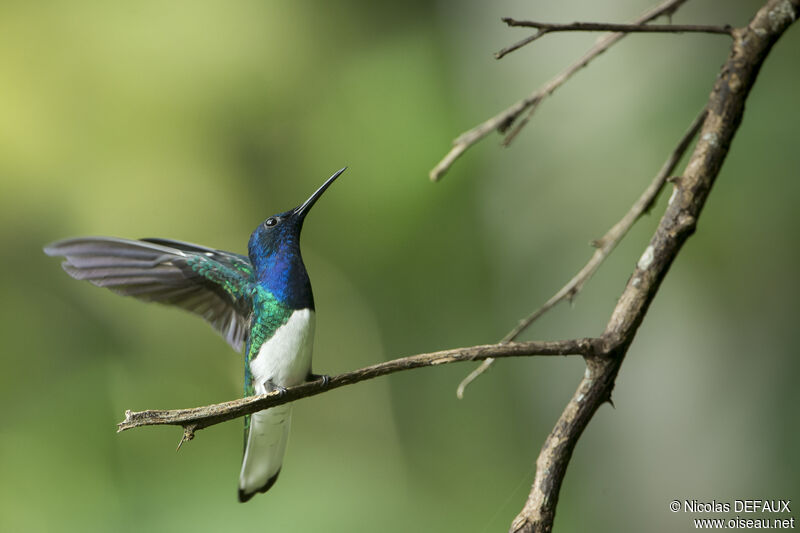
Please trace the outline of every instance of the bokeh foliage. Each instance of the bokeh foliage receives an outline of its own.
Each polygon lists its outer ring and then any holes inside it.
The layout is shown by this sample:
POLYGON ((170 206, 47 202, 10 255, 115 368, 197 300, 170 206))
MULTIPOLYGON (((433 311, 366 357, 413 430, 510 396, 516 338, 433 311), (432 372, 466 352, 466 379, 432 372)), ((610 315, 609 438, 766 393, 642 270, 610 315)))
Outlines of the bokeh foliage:
MULTIPOLYGON (((471 151, 435 186, 425 177, 455 135, 528 93, 571 61, 595 39, 596 35, 553 35, 496 63, 490 53, 524 35, 499 24, 500 15, 554 20, 625 21, 649 5, 645 1, 497 2, 100 2, 0 3, 0 274, 2 352, 0 378, 0 531, 362 531, 503 531, 525 500, 538 448, 584 372, 579 359, 501 361, 458 402, 454 387, 471 366, 458 365, 399 374, 300 401, 281 480, 270 493, 241 506, 234 497, 242 444, 239 421, 204 430, 176 455, 179 430, 158 428, 113 433, 125 409, 187 407, 232 399, 241 393, 242 362, 204 323, 179 311, 140 304, 71 280, 40 249, 46 242, 76 235, 163 236, 243 252, 251 229, 269 214, 297 205, 324 177, 345 164, 351 167, 315 208, 304 230, 304 252, 319 308, 314 370, 331 374, 402 355, 496 340, 571 277, 592 252, 585 244, 605 231, 644 188, 706 98, 729 44, 719 36, 632 36, 607 53, 544 104, 511 149, 501 149, 494 136, 471 151)), ((556 523, 558 531, 688 531, 688 517, 666 511, 670 499, 800 497, 797 318, 799 124, 796 109, 800 31, 793 27, 773 51, 749 100, 745 119, 697 229, 665 281, 619 376, 614 409, 603 407, 579 444, 565 483, 556 523)), ((598 334, 663 208, 663 197, 571 306, 562 305, 531 329, 528 339, 598 334)), ((674 16, 676 22, 743 24, 760 3, 696 1, 674 16)))

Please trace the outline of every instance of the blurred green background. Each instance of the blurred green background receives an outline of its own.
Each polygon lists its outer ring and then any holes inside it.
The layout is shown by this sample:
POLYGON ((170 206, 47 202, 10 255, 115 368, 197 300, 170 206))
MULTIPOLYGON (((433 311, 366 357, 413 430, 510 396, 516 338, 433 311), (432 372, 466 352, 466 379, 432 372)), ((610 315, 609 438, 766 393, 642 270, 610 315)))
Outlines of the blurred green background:
MULTIPOLYGON (((350 167, 306 221, 303 247, 318 306, 315 371, 333 374, 404 355, 497 340, 566 282, 592 254, 588 241, 603 234, 636 199, 705 101, 730 44, 723 36, 632 35, 583 71, 545 103, 509 150, 493 135, 464 156, 438 185, 426 178, 456 135, 522 98, 581 54, 598 35, 554 34, 498 62, 491 53, 528 34, 499 23, 501 15, 552 21, 627 21, 650 5, 648 1, 264 2, 5 2, 0 4, 0 201, 2 370, 0 374, 0 531, 478 531, 505 531, 527 497, 538 450, 584 372, 580 358, 502 360, 458 401, 454 388, 473 365, 454 365, 397 374, 297 402, 285 468, 275 488, 244 506, 235 500, 243 434, 239 420, 204 430, 177 454, 178 428, 146 428, 115 434, 125 409, 190 407, 237 398, 241 392, 242 360, 202 321, 181 311, 136 302, 70 279, 40 250, 45 243, 70 236, 169 237, 243 253, 249 232, 268 215, 296 205, 338 167, 350 167)), ((800 498, 797 328, 800 129, 796 108, 800 27, 781 39, 760 74, 740 130, 698 226, 663 285, 621 370, 612 407, 601 407, 576 449, 561 495, 555 531, 689 531, 691 516, 667 510, 670 499, 800 498)), ((598 335, 664 207, 663 196, 651 215, 642 220, 571 306, 563 304, 530 329, 524 339, 598 335)), ((678 12, 674 22, 744 24, 761 3, 694 1, 678 12)))

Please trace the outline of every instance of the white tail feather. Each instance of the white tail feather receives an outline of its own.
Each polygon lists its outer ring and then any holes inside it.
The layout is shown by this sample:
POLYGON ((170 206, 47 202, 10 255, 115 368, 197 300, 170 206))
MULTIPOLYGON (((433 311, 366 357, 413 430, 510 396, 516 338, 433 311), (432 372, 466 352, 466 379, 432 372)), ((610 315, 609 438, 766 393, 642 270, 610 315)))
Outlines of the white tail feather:
POLYGON ((285 404, 280 406, 261 411, 252 415, 249 432, 240 474, 239 487, 240 500, 245 501, 257 492, 264 492, 270 488, 281 468, 288 438, 291 416, 291 404, 285 404))

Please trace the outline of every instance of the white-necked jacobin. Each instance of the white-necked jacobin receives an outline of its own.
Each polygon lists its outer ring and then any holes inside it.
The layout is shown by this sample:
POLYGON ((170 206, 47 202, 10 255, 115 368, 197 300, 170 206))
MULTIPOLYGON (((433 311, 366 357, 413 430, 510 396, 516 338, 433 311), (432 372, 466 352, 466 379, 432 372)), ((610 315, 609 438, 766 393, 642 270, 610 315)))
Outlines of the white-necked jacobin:
MULTIPOLYGON (((315 317, 315 309, 311 286, 301 255, 299 241, 304 220, 312 206, 344 169, 334 174, 301 205, 294 209, 268 217, 250 236, 247 256, 178 241, 152 238, 135 240, 101 237, 76 238, 59 241, 45 247, 47 255, 66 257, 62 265, 69 275, 123 295, 180 307, 203 317, 239 352, 244 346, 245 360, 244 396, 280 390, 307 381, 328 378, 310 373, 315 317)), ((246 502, 257 492, 265 492, 275 483, 281 468, 290 425, 291 405, 287 403, 245 417, 245 444, 238 491, 239 501, 246 502)))

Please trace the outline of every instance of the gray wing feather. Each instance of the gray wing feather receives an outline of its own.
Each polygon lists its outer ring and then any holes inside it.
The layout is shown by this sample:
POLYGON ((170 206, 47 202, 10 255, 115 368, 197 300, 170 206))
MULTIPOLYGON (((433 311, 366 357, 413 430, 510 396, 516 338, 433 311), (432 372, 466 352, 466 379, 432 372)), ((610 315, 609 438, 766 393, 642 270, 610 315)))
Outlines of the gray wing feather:
POLYGON ((187 243, 157 239, 131 240, 106 237, 89 237, 63 240, 45 247, 45 254, 65 257, 62 267, 72 278, 88 281, 96 286, 105 287, 117 293, 142 300, 177 306, 200 316, 210 323, 236 351, 241 351, 245 343, 249 328, 251 304, 244 290, 234 295, 223 288, 221 280, 231 281, 242 287, 248 284, 252 266, 246 257, 187 243), (190 261, 199 257, 206 263, 211 262, 213 268, 204 270, 205 276, 192 269, 190 261))

